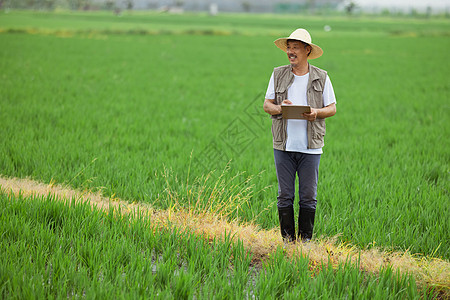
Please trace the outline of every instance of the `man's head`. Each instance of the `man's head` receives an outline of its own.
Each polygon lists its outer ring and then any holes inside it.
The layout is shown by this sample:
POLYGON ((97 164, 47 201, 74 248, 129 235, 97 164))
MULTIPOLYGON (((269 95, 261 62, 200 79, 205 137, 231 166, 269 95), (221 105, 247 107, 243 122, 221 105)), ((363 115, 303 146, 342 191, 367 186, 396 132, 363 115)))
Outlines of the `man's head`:
POLYGON ((320 47, 316 45, 311 42, 311 37, 308 31, 304 29, 300 28, 292 32, 290 36, 285 38, 280 38, 274 41, 277 47, 287 53, 289 58, 288 46, 293 47, 294 43, 300 44, 303 49, 307 49, 307 59, 312 59, 320 57, 323 53, 323 51, 320 47))
POLYGON ((293 66, 308 62, 307 61, 308 57, 311 53, 312 49, 311 45, 301 41, 292 39, 288 39, 286 42, 286 51, 289 61, 293 66))

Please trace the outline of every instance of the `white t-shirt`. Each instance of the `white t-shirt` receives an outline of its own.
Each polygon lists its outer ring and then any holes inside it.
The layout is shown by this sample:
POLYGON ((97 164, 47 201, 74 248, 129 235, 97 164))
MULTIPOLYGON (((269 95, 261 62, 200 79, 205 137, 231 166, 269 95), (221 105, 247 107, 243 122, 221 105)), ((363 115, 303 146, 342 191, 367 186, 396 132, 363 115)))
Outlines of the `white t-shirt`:
MULTIPOLYGON (((286 151, 299 152, 310 154, 322 154, 322 148, 312 149, 308 149, 307 126, 307 120, 288 119, 287 122, 287 134, 286 151)), ((301 76, 293 75, 295 76, 293 84, 289 88, 287 98, 289 100, 294 104, 299 105, 307 105, 307 86, 309 78, 309 73, 301 76)), ((336 102, 334 91, 330 80, 327 74, 323 95, 323 103, 324 107, 336 102)), ((272 72, 265 98, 268 99, 275 99, 274 80, 272 72)))

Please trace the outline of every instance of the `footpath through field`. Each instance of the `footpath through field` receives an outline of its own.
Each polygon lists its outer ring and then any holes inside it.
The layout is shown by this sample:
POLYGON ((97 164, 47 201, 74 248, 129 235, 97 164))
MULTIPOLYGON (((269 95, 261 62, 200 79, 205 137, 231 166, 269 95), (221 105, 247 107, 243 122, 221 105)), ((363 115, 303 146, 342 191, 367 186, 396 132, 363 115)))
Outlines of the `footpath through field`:
POLYGON ((21 194, 25 196, 44 196, 51 195, 61 201, 75 200, 88 203, 93 207, 106 211, 112 208, 117 209, 117 212, 134 215, 138 214, 147 218, 157 227, 175 226, 182 230, 188 230, 211 240, 224 238, 225 234, 232 237, 241 240, 245 248, 253 254, 254 263, 258 264, 279 247, 285 247, 287 255, 304 255, 309 257, 311 268, 330 262, 335 266, 349 260, 359 265, 361 269, 373 273, 378 273, 382 268, 389 267, 404 273, 413 274, 418 284, 436 288, 441 291, 443 298, 450 297, 450 262, 436 258, 430 258, 412 254, 408 252, 388 252, 373 248, 369 249, 359 249, 348 244, 337 243, 335 239, 320 239, 305 244, 283 245, 277 229, 263 230, 252 224, 238 224, 208 213, 200 215, 184 210, 157 210, 146 204, 126 202, 117 198, 105 198, 99 193, 93 193, 89 191, 82 192, 58 185, 41 183, 28 179, 6 178, 0 177, 0 190, 6 193, 21 194))

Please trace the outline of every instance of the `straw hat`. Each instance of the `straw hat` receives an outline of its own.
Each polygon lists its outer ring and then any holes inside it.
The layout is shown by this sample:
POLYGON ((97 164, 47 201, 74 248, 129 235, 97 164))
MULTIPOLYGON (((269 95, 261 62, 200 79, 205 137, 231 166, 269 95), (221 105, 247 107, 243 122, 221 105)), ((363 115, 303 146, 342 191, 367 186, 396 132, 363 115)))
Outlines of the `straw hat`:
POLYGON ((291 39, 294 40, 298 40, 306 43, 310 45, 312 48, 310 55, 309 54, 308 59, 314 59, 319 57, 323 54, 323 50, 318 46, 312 43, 311 41, 311 37, 308 31, 302 28, 299 28, 292 32, 290 36, 286 38, 280 38, 274 41, 275 45, 279 48, 285 52, 286 52, 287 44, 287 40, 291 39))

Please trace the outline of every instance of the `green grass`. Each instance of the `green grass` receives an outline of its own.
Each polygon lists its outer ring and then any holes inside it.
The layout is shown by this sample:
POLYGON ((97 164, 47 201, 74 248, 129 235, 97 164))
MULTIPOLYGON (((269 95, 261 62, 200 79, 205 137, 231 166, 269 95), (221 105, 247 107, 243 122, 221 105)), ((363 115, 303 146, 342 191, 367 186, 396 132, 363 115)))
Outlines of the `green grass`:
POLYGON ((273 67, 287 63, 284 55, 272 43, 276 36, 287 35, 298 26, 310 27, 314 42, 324 48, 325 55, 311 63, 328 70, 337 96, 337 115, 327 121, 326 146, 321 160, 315 235, 335 236, 361 247, 379 246, 449 259, 449 144, 449 107, 446 101, 450 89, 447 77, 450 22, 443 20, 296 17, 223 15, 216 18, 200 15, 175 16, 152 14, 135 14, 117 18, 105 13, 67 13, 55 14, 24 12, 0 13, 0 70, 0 173, 7 176, 30 177, 47 182, 53 180, 79 188, 101 189, 107 195, 151 203, 156 207, 166 208, 171 204, 167 199, 168 186, 187 200, 187 191, 198 188, 195 181, 213 170, 219 175, 230 161, 227 178, 237 185, 254 175, 251 199, 239 212, 239 220, 254 221, 265 229, 278 226, 275 204, 277 187, 271 144, 270 119, 262 111, 263 96, 273 67), (332 32, 322 31, 324 23, 332 26, 332 32), (202 34, 186 34, 200 27, 202 34), (32 27, 37 34, 27 34, 32 27))
POLYGON ((180 232, 173 228, 155 228, 148 219, 119 214, 115 211, 104 212, 96 209, 92 210, 88 203, 62 202, 50 197, 15 197, 0 193, 0 253, 3 258, 0 262, 0 296, 4 299, 55 299, 76 298, 99 299, 112 298, 135 299, 243 299, 255 297, 259 299, 314 299, 318 298, 333 299, 363 298, 368 299, 425 299, 433 295, 417 290, 413 277, 394 273, 390 269, 382 270, 379 276, 360 271, 356 265, 344 264, 335 269, 325 263, 313 272, 308 269, 308 258, 299 256, 289 261, 280 249, 260 267, 252 267, 251 258, 240 243, 231 243, 229 237, 222 241, 210 241, 186 232, 180 232))
POLYGON ((323 30, 325 24, 331 26, 332 30, 347 35, 371 34, 384 35, 388 34, 401 35, 422 35, 449 36, 448 27, 448 20, 441 18, 432 18, 422 19, 403 17, 369 17, 365 16, 351 17, 331 15, 317 16, 298 14, 277 15, 269 14, 221 14, 213 17, 203 13, 187 13, 183 15, 174 15, 162 13, 143 11, 125 12, 119 17, 108 11, 92 12, 60 11, 56 13, 48 12, 33 12, 13 10, 9 13, 1 12, 2 24, 5 28, 18 30, 28 28, 54 30, 58 31, 65 30, 76 32, 95 32, 122 33, 130 32, 155 34, 159 33, 170 34, 182 33, 217 34, 222 35, 235 34, 250 36, 285 35, 302 24, 307 24, 308 29, 314 33, 314 37, 328 35, 323 30))

